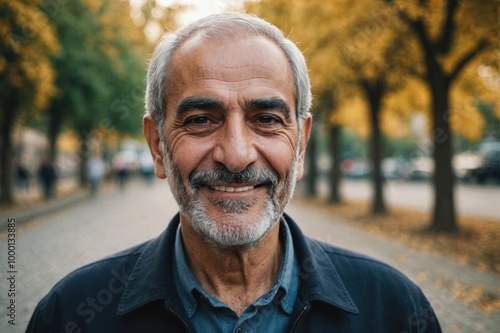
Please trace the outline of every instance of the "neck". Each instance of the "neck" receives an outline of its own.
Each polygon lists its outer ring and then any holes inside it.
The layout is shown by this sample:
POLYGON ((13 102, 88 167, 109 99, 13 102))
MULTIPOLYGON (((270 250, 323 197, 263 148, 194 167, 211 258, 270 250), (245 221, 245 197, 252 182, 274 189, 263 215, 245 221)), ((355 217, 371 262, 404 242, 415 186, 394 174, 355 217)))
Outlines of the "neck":
POLYGON ((209 293, 223 302, 240 316, 246 308, 262 295, 268 292, 277 277, 281 264, 283 253, 282 245, 279 240, 279 222, 277 222, 261 241, 252 248, 221 249, 206 241, 193 229, 189 223, 181 218, 182 235, 188 263, 193 274, 202 287, 209 293))

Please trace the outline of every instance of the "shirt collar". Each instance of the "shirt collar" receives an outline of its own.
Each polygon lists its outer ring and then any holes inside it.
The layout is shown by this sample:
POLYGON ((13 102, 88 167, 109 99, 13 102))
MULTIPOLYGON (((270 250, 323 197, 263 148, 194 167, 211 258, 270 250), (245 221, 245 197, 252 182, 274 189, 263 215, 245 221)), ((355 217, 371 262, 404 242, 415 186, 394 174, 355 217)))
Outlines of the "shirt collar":
POLYGON ((181 227, 179 225, 176 231, 174 250, 172 254, 173 265, 176 269, 174 271, 174 279, 180 298, 189 318, 191 318, 196 310, 197 300, 195 297, 196 290, 202 294, 197 297, 206 297, 203 294, 204 291, 199 284, 192 273, 188 265, 183 243, 182 240, 181 227))
POLYGON ((280 231, 283 235, 284 245, 285 251, 281 268, 280 275, 277 280, 284 294, 281 299, 281 304, 284 311, 289 314, 292 313, 294 304, 296 299, 299 287, 298 266, 291 233, 286 221, 282 218, 281 220, 280 231))

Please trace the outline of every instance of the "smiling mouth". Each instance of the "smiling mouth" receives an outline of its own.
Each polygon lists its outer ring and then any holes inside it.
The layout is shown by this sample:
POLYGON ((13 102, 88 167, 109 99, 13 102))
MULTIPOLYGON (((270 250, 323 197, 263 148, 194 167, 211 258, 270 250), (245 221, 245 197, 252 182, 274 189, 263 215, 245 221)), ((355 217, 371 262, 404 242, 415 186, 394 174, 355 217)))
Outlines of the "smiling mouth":
POLYGON ((243 186, 239 187, 223 186, 209 186, 214 190, 224 192, 244 192, 249 191, 255 188, 255 186, 243 186))

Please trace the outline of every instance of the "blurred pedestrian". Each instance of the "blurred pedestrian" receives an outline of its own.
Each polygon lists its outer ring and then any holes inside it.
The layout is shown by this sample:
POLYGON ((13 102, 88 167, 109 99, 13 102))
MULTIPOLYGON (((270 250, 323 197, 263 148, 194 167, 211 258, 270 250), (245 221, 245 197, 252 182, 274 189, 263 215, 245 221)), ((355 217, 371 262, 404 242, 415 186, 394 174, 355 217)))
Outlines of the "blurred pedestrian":
POLYGON ((117 154, 114 159, 113 162, 113 168, 117 181, 120 190, 124 190, 125 188, 126 183, 128 179, 128 168, 121 154, 117 154))
POLYGON ((16 166, 16 183, 18 188, 24 190, 28 190, 29 188, 29 184, 30 178, 31 176, 29 171, 24 165, 22 162, 18 162, 16 166))
POLYGON ((102 181, 105 171, 105 165, 101 157, 96 153, 88 162, 87 166, 88 170, 90 186, 90 191, 91 195, 96 195, 99 190, 101 181, 102 181))
POLYGON ((57 173, 55 168, 50 158, 48 157, 43 157, 40 165, 38 171, 38 175, 43 191, 44 199, 47 200, 54 196, 55 185, 57 178, 57 173))
POLYGON ((154 163, 152 159, 151 155, 149 151, 145 151, 140 154, 139 165, 139 169, 143 179, 144 179, 145 183, 149 185, 153 182, 154 178, 154 163))

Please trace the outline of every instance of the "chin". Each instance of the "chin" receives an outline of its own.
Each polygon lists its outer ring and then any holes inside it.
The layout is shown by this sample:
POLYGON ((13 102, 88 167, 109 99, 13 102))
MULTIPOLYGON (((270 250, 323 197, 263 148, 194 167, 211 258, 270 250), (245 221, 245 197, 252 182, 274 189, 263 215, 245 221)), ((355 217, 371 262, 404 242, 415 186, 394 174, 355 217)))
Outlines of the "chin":
POLYGON ((251 216, 254 214, 242 213, 229 213, 217 214, 217 217, 213 217, 207 213, 203 206, 199 206, 193 210, 189 216, 188 220, 191 225, 207 242, 220 249, 231 249, 240 248, 249 249, 254 247, 259 244, 277 222, 281 214, 277 214, 271 202, 266 202, 264 209, 256 216, 251 216))

